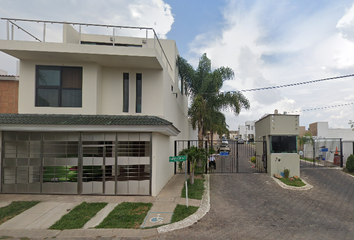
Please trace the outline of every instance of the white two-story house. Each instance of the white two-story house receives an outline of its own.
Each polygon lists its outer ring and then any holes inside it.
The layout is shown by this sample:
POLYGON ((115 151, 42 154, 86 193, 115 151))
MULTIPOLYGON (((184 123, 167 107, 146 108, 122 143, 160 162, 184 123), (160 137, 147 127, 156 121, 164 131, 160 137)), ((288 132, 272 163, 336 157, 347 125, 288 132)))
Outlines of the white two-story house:
MULTIPOLYGON (((51 22, 39 22, 44 26, 43 39, 25 40, 17 40, 13 38, 13 25, 17 28, 22 22, 6 19, 8 28, 7 39, 0 41, 0 50, 20 60, 20 68, 18 102, 18 114, 0 114, 1 170, 1 193, 65 194, 130 195, 149 195, 156 196, 174 174, 174 164, 169 162, 169 156, 174 155, 174 141, 180 139, 190 139, 190 126, 188 120, 188 99, 184 92, 184 88, 178 78, 176 63, 178 52, 175 41, 158 39, 153 29, 146 28, 132 28, 141 31, 146 31, 146 38, 130 37, 119 37, 114 30, 123 28, 118 26, 55 22, 63 27, 63 42, 46 42, 46 26, 51 22), (83 34, 82 26, 111 29, 112 35, 83 34)), ((26 24, 33 22, 27 20, 26 24)))

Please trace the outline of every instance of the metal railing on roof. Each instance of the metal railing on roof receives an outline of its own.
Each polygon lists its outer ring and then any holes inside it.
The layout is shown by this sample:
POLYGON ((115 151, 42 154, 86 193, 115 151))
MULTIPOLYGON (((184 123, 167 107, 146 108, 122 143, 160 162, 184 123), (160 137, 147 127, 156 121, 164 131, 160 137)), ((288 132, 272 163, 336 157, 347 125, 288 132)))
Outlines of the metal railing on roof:
POLYGON ((7 21, 7 40, 10 40, 10 34, 11 36, 11 40, 14 40, 14 26, 40 42, 45 42, 46 36, 46 23, 55 24, 66 24, 75 25, 79 26, 79 42, 81 45, 81 27, 84 26, 88 27, 91 26, 99 27, 112 28, 113 30, 112 36, 113 42, 113 46, 115 46, 115 29, 119 28, 120 29, 127 29, 146 30, 146 43, 148 38, 148 31, 152 31, 154 36, 154 47, 156 50, 155 42, 157 42, 166 61, 169 67, 172 72, 172 67, 163 48, 159 39, 154 29, 149 27, 142 27, 120 26, 115 25, 97 24, 82 23, 74 22, 67 22, 55 21, 33 20, 25 19, 5 18, 0 19, 7 21), (28 22, 43 23, 43 36, 42 40, 41 40, 21 27, 15 23, 17 21, 28 22), (11 23, 11 28, 10 26, 11 23))

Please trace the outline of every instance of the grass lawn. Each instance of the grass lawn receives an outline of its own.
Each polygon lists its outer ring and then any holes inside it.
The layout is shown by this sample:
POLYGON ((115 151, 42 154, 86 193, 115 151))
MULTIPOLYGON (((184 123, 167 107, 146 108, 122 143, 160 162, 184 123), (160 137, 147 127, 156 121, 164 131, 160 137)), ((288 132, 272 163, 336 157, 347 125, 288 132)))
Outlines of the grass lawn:
POLYGON ((311 158, 300 158, 300 160, 308 161, 309 162, 313 162, 313 159, 311 158))
POLYGON ((342 171, 346 173, 354 176, 354 172, 350 172, 345 168, 344 167, 342 171))
MULTIPOLYGON (((196 179, 195 177, 193 185, 190 185, 189 180, 187 181, 188 191, 188 198, 201 200, 204 192, 204 179, 196 179)), ((181 195, 182 198, 186 198, 186 194, 185 183, 184 186, 182 190, 181 195)))
POLYGON ((129 202, 123 202, 114 208, 108 215, 96 228, 131 228, 138 229, 143 222, 148 212, 152 208, 152 203, 143 203, 137 202, 139 203, 129 202))
POLYGON ((79 229, 81 228, 93 217, 103 208, 108 204, 106 203, 92 203, 82 202, 82 203, 74 208, 67 214, 63 216, 63 217, 50 227, 50 229, 62 230, 67 229, 79 229))
POLYGON ((13 201, 12 203, 7 206, 0 208, 0 224, 1 224, 11 219, 17 215, 34 206, 40 202, 38 201, 13 201))
POLYGON ((289 178, 280 178, 279 180, 286 184, 287 185, 297 187, 301 187, 306 185, 307 184, 303 183, 301 179, 294 179, 294 181, 290 181, 289 178))
POLYGON ((198 207, 193 206, 189 206, 187 209, 186 205, 180 205, 178 204, 175 209, 173 213, 172 220, 171 218, 171 223, 177 222, 182 220, 195 213, 198 209, 198 207))

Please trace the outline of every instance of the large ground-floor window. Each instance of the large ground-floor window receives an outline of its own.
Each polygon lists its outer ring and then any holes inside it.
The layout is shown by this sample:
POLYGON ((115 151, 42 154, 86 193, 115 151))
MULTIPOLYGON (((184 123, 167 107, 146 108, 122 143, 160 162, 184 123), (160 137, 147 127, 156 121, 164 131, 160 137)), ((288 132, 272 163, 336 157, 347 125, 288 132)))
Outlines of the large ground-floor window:
POLYGON ((2 193, 31 193, 54 194, 92 194, 115 195, 151 195, 151 133, 85 133, 61 132, 57 133, 51 132, 3 132, 1 175, 2 193))

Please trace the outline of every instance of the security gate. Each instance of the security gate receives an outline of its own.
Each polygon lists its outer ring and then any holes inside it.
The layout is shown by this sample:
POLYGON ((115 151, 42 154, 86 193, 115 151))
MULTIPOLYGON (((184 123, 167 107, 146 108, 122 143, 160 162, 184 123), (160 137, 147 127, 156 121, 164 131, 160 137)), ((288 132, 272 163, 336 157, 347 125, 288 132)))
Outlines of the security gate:
MULTIPOLYGON (((197 162, 196 166, 195 173, 255 173, 266 172, 266 165, 262 164, 267 160, 263 153, 264 148, 266 152, 266 142, 261 141, 259 142, 263 147, 262 151, 259 153, 256 152, 256 143, 242 143, 235 140, 228 140, 227 149, 221 141, 204 141, 200 142, 197 140, 177 140, 175 143, 175 155, 177 156, 182 149, 189 148, 192 146, 200 147, 204 148, 208 158, 213 154, 215 158, 215 169, 206 162, 197 162), (258 164, 251 161, 253 157, 257 160, 258 164)), ((184 173, 184 168, 186 164, 188 174, 190 171, 190 164, 182 162, 178 163, 175 163, 175 173, 184 173)))

